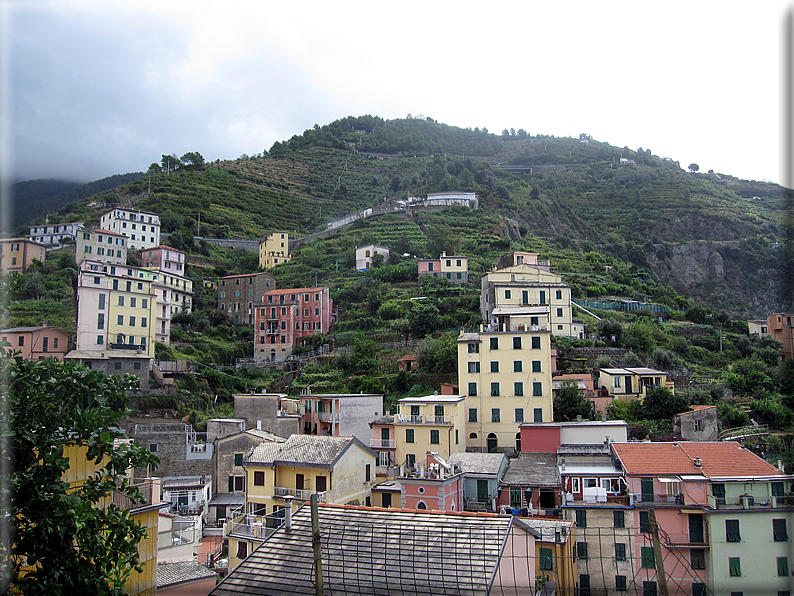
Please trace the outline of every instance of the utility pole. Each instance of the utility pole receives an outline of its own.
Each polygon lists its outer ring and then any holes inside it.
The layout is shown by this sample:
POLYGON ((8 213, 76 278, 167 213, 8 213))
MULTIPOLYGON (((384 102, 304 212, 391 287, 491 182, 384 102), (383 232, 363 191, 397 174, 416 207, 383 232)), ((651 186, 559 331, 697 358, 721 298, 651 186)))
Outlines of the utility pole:
POLYGON ((659 530, 654 509, 649 509, 649 521, 652 537, 655 562, 657 573, 657 579, 659 586, 661 596, 669 596, 666 576, 662 557, 661 546, 659 538, 659 530))
MULTIPOLYGON (((321 548, 321 542, 319 525, 318 502, 317 493, 312 493, 310 497, 311 520, 312 530, 312 540, 314 555, 314 561, 315 589, 316 596, 324 596, 321 548)), ((662 596, 667 596, 666 591, 666 583, 665 585, 665 592, 662 596)))

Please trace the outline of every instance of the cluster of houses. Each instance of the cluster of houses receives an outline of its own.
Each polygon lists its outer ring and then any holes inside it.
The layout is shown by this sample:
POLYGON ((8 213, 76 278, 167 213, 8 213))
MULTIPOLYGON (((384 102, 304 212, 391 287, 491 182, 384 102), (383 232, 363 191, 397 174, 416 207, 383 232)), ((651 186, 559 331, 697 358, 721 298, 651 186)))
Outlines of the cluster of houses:
POLYGON ((206 435, 191 438, 189 426, 134 423, 128 434, 161 456, 163 497, 179 515, 199 517, 205 533, 219 535, 224 542, 206 563, 227 576, 212 594, 261 593, 303 593, 312 590, 312 538, 308 500, 317 498, 326 591, 354 582, 361 593, 372 593, 366 586, 385 583, 390 593, 452 593, 468 582, 484 582, 470 593, 486 594, 497 586, 510 594, 663 593, 689 594, 782 593, 792 585, 791 546, 787 524, 794 506, 794 477, 732 441, 629 442, 624 421, 521 422, 513 425, 518 435, 514 449, 472 449, 459 440, 469 429, 465 395, 441 394, 400 400, 394 413, 384 414, 381 395, 306 394, 296 399, 277 394, 235 395, 235 418, 209 420, 206 435), (384 547, 394 568, 424 569, 421 573, 389 573, 383 569, 384 547), (452 540, 444 554, 427 545, 443 543, 452 540), (292 574, 293 590, 283 586, 285 572, 292 574), (469 537, 464 549, 457 532, 469 537), (446 573, 429 572, 441 563, 446 573))

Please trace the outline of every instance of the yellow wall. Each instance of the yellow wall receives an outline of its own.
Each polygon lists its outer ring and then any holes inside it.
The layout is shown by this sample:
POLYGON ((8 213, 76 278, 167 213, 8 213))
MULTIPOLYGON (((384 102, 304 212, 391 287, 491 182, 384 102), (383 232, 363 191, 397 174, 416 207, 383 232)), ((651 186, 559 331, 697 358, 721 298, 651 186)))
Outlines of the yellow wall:
POLYGON ((542 422, 551 422, 553 418, 553 398, 551 380, 551 355, 550 334, 546 331, 486 332, 476 334, 467 334, 467 337, 477 336, 480 341, 458 340, 458 376, 460 391, 466 395, 466 447, 487 447, 487 437, 491 432, 497 435, 499 448, 514 448, 520 422, 515 420, 515 408, 523 408, 523 422, 534 422, 534 408, 542 409, 542 422), (467 416, 470 408, 477 408, 477 422, 471 422, 467 416), (499 396, 491 396, 491 383, 499 383, 499 396), (500 422, 492 422, 492 411, 495 407, 499 409, 500 422), (515 382, 523 383, 523 396, 516 394, 515 382), (540 348, 532 349, 532 337, 540 337, 540 348), (541 383, 541 396, 534 396, 534 383, 541 383), (469 372, 469 363, 479 363, 479 372, 469 372), (513 338, 521 338, 521 349, 513 349, 513 338), (476 383, 476 395, 469 395, 469 383, 476 383), (468 348, 470 344, 479 345, 479 352, 469 353, 468 348), (490 349, 492 337, 498 339, 498 349, 490 349), (533 372, 533 362, 540 362, 540 372, 533 372), (521 362, 521 372, 514 372, 516 360, 521 362), (491 372, 491 362, 497 362, 498 372, 491 372), (477 439, 468 438, 472 432, 477 433, 477 439))
POLYGON ((282 232, 276 232, 269 235, 265 240, 260 243, 259 252, 259 266, 268 270, 276 265, 288 262, 291 258, 289 251, 289 234, 282 232))
POLYGON ((411 421, 411 405, 419 406, 419 414, 425 420, 435 420, 435 405, 444 405, 444 418, 450 420, 452 424, 437 424, 401 423, 395 419, 394 427, 396 443, 395 458, 397 465, 405 464, 407 454, 414 454, 418 466, 425 465, 427 451, 437 453, 446 460, 452 452, 465 451, 466 441, 466 425, 464 415, 465 399, 455 403, 444 402, 436 403, 430 402, 422 404, 399 404, 398 412, 406 417, 406 420, 411 421), (431 443, 431 430, 438 430, 439 438, 439 444, 431 443), (406 432, 409 428, 413 430, 414 442, 409 444, 406 440, 406 432), (456 430, 458 439, 456 444, 456 430))

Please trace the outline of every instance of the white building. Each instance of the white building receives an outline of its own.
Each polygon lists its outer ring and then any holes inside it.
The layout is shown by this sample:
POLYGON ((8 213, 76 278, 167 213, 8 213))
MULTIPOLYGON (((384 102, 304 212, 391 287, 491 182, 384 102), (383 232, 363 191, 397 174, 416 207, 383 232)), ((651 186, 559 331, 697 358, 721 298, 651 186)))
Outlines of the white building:
POLYGON ((30 227, 28 237, 32 240, 42 243, 49 246, 59 245, 65 239, 76 241, 78 232, 84 228, 83 222, 72 222, 74 223, 48 224, 30 227))
POLYGON ((390 253, 390 248, 370 244, 365 246, 356 248, 355 259, 356 257, 356 270, 361 271, 367 270, 371 268, 374 256, 377 254, 383 255, 383 263, 387 263, 389 261, 390 253))
POLYGON ((158 215, 139 211, 116 208, 102 215, 100 219, 100 228, 124 235, 128 238, 127 247, 131 249, 153 248, 160 244, 160 220, 158 215))

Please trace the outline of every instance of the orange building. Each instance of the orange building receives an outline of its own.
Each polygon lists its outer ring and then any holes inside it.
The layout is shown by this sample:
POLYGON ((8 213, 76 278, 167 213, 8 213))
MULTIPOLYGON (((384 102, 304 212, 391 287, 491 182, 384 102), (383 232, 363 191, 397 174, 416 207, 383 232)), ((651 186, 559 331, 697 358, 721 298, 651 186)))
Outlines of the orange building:
POLYGON ((792 319, 794 319, 794 313, 773 313, 767 317, 767 325, 768 331, 775 339, 783 344, 782 353, 783 359, 790 359, 794 357, 794 327, 792 327, 792 319))
POLYGON ((46 253, 46 245, 26 238, 9 238, 0 240, 0 273, 10 273, 15 272, 24 273, 32 263, 34 259, 44 262, 46 253))
POLYGON ((62 361, 64 356, 68 352, 69 338, 68 334, 56 328, 44 325, 39 327, 21 327, 9 328, 0 330, 0 340, 10 342, 12 350, 20 352, 23 359, 30 360, 38 360, 42 358, 55 358, 62 361))

